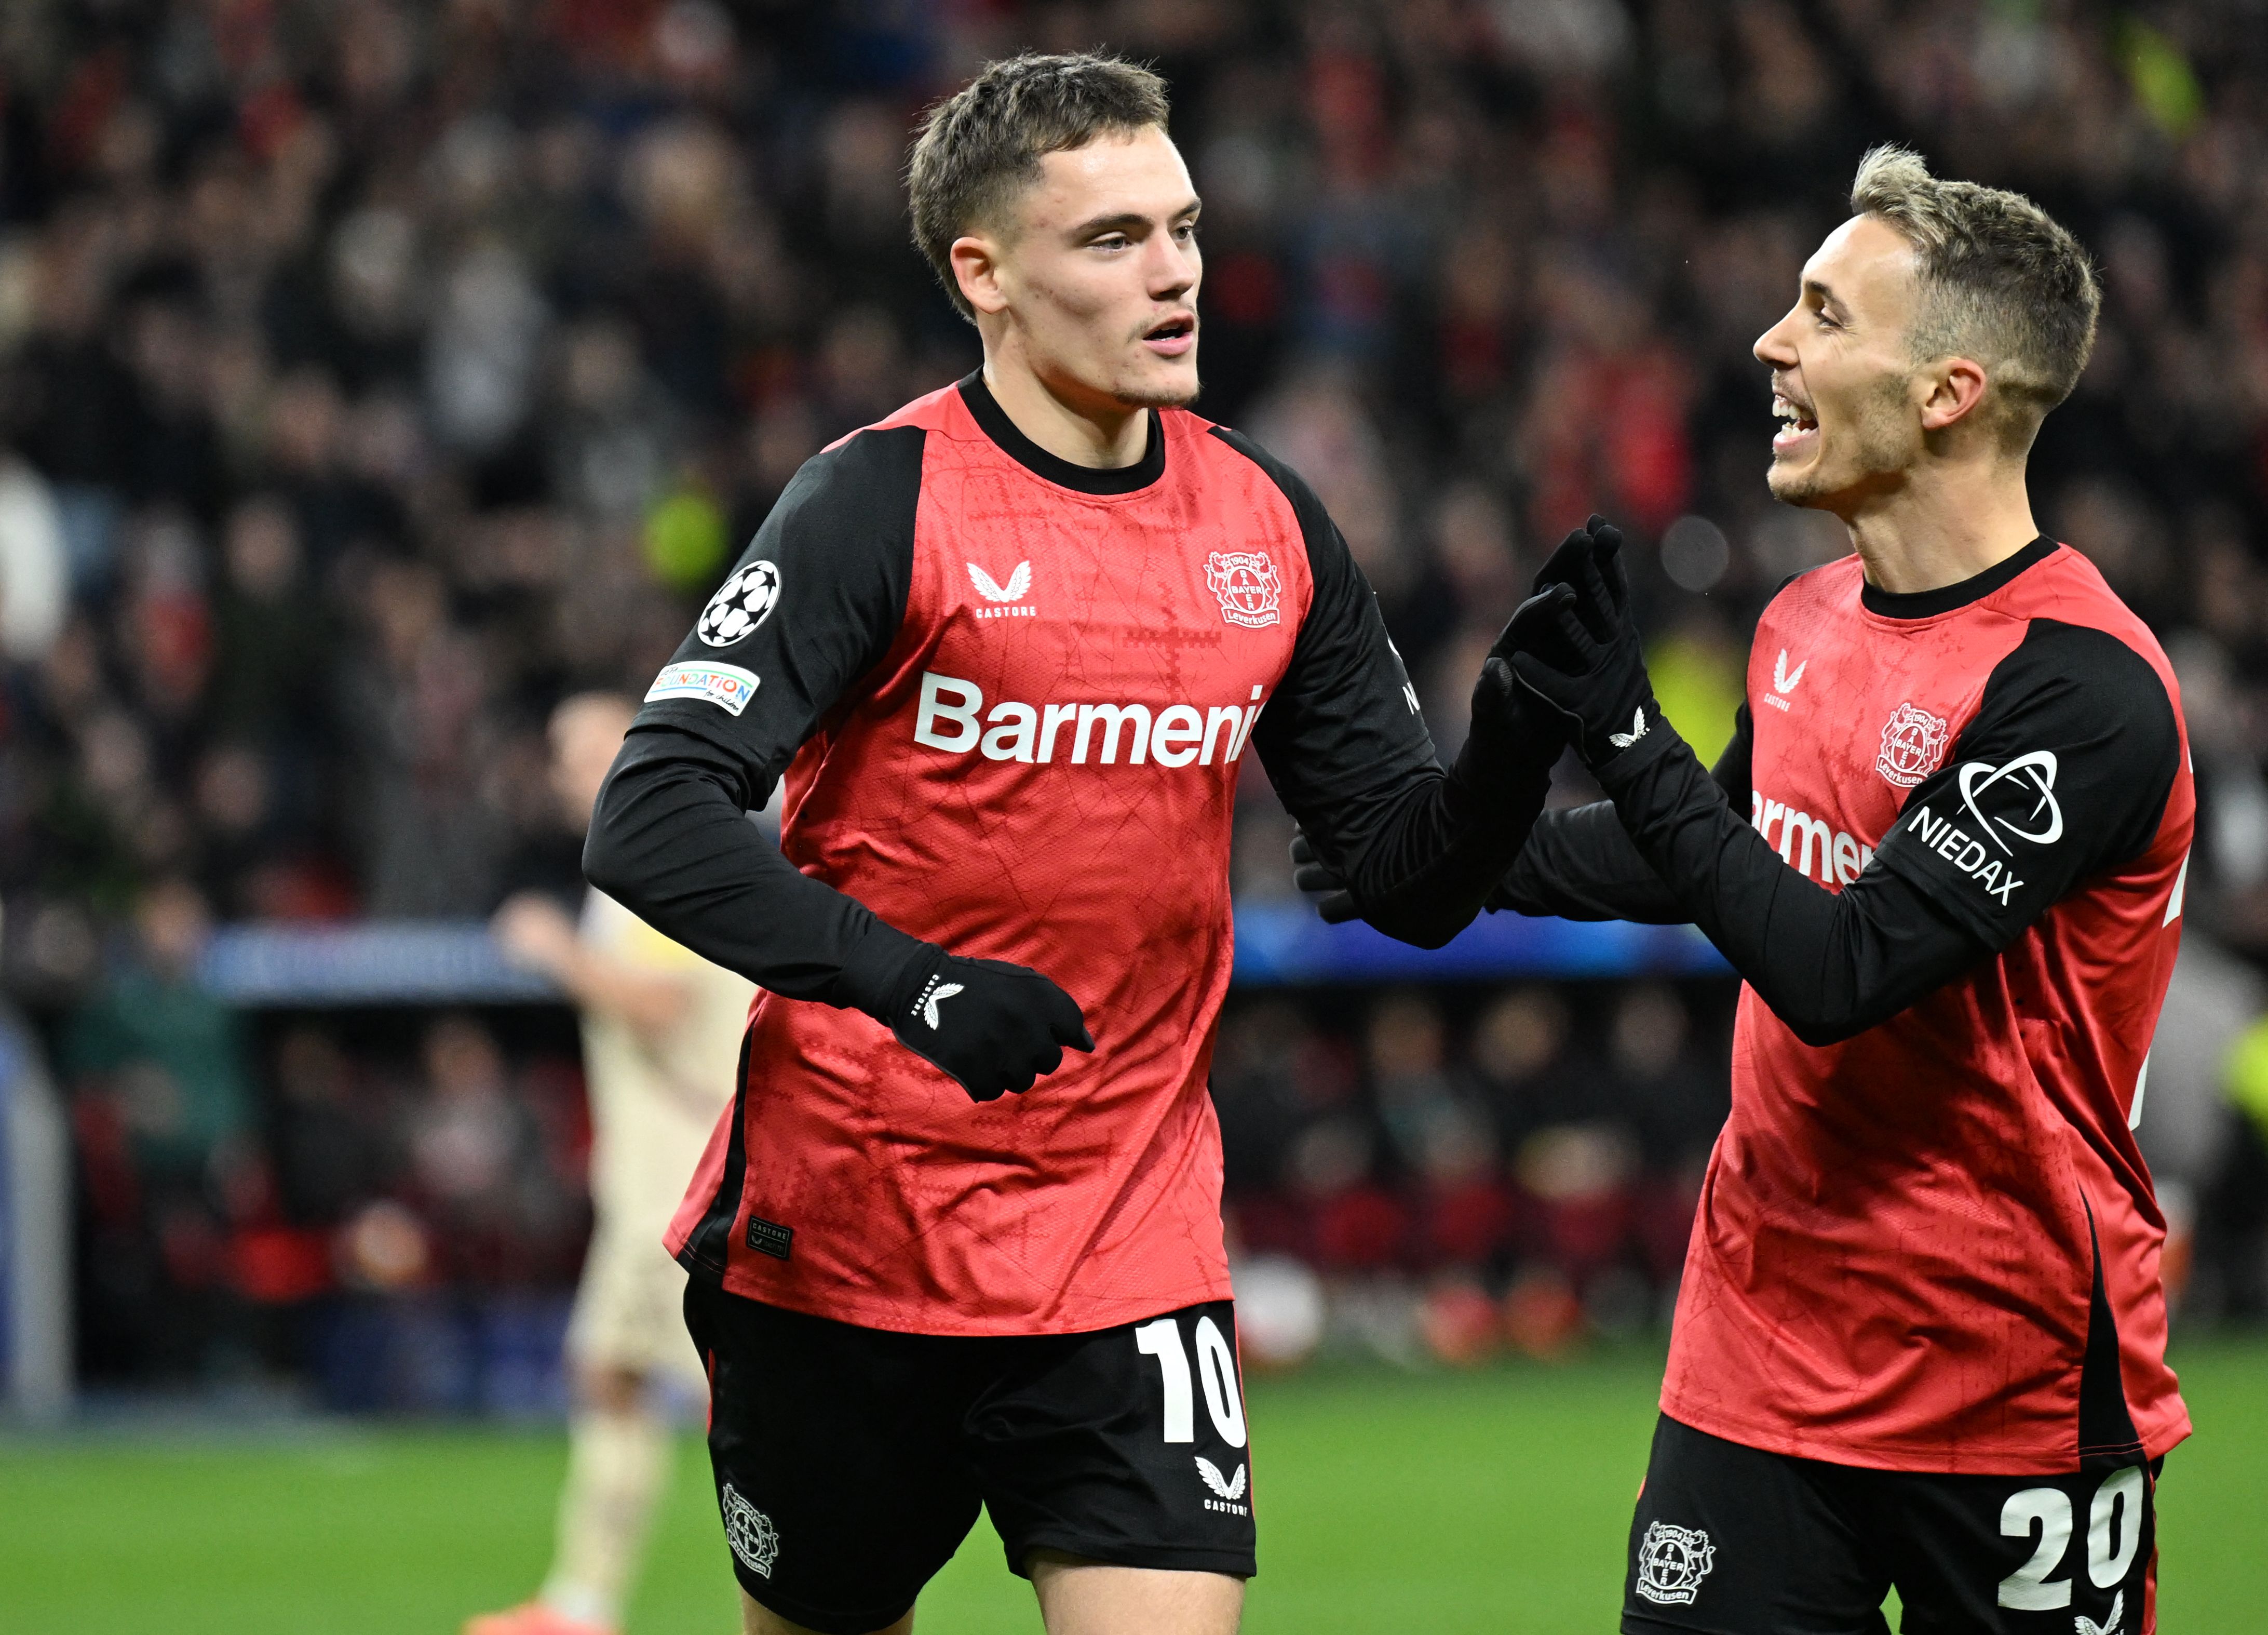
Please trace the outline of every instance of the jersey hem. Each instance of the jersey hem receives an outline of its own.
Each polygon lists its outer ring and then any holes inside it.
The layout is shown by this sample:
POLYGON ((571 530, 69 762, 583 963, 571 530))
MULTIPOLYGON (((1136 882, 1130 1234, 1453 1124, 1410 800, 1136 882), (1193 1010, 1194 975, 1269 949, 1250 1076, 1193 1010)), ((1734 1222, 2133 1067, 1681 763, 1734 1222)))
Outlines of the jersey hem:
MULTIPOLYGON (((957 1319, 951 1313, 910 1312, 894 1305, 855 1300, 826 1300, 752 1288, 729 1269, 721 1278, 711 1278, 726 1293, 762 1305, 860 1328, 894 1333, 971 1338, 1098 1333, 1204 1303, 1233 1300, 1233 1287, 1226 1278, 1125 1302, 1123 1309, 1111 1313, 1089 1312, 1047 1322, 1026 1316, 981 1320, 957 1319)), ((709 1276, 708 1267, 697 1264, 687 1268, 695 1275, 709 1276)))
MULTIPOLYGON (((1921 1475, 2034 1477, 2069 1475, 2082 1469, 2083 1458, 2075 1445, 2066 1451, 1980 1450, 1971 1458, 1949 1462, 1940 1452, 1917 1450, 1894 1442, 1833 1441, 1815 1436, 1800 1438, 1778 1426, 1748 1423, 1722 1415, 1690 1410, 1665 1389, 1659 1404, 1663 1415, 1690 1429, 1759 1451, 1824 1464, 1921 1475)), ((2186 1412, 2176 1422, 2143 1438, 2138 1458, 2160 1459, 2193 1432, 2186 1412)))

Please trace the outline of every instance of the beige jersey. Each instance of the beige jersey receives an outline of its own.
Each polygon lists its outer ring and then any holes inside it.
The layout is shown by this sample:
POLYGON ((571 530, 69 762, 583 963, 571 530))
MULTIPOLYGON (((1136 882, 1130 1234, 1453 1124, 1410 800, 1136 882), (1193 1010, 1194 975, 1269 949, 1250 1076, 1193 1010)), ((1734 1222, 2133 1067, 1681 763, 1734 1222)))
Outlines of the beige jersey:
POLYGON ((581 938, 590 951, 638 969, 681 976, 691 986, 691 1008, 660 1038, 646 1038, 616 1019, 586 1009, 582 1019, 585 1070, 593 1128, 591 1189, 597 1214, 630 1216, 619 1224, 659 1241, 735 1086, 740 1053, 754 985, 663 937, 612 899, 590 891, 581 922, 581 938))

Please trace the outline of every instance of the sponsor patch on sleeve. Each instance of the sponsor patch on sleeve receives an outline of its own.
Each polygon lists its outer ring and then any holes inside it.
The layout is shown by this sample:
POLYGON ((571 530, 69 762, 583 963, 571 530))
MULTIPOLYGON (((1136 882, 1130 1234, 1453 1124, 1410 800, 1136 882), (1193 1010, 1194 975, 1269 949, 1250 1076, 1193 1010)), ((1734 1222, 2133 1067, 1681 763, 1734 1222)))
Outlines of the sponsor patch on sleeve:
POLYGON ((644 696, 644 703, 676 698, 699 699, 713 703, 736 718, 740 715, 760 684, 758 676, 742 667, 714 663, 676 662, 664 667, 644 696))

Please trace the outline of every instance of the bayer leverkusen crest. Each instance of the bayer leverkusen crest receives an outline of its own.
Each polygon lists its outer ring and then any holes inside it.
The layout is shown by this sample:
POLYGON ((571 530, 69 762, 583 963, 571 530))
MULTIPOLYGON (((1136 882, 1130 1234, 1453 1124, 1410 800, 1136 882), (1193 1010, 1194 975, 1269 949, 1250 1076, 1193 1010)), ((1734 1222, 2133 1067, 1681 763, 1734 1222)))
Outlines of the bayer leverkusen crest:
POLYGON ((1206 560, 1207 583, 1218 600, 1226 622, 1254 630, 1279 623, 1280 579, 1270 556, 1265 552, 1213 552, 1206 560))
POLYGON ((1877 763, 1878 773, 1895 786, 1910 789, 1919 784, 1940 766, 1950 738, 1948 722, 1909 702, 1901 703, 1884 725, 1877 763))

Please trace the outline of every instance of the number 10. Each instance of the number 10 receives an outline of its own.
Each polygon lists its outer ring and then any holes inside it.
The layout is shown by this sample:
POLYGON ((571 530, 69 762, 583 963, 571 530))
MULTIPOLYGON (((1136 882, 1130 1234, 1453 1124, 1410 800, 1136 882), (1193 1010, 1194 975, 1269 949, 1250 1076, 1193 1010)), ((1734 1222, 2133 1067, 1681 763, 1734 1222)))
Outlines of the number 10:
MULTIPOLYGON (((1164 1397, 1164 1442, 1186 1444, 1195 1440, 1193 1390, 1189 1363, 1176 1319, 1167 1315, 1141 1325, 1133 1331, 1138 1351, 1159 1359, 1164 1397)), ((1197 1374, 1214 1428, 1224 1441, 1234 1447, 1244 1448, 1248 1439, 1247 1423, 1238 1388, 1233 1353, 1211 1316, 1204 1315, 1196 1323, 1197 1374)))

